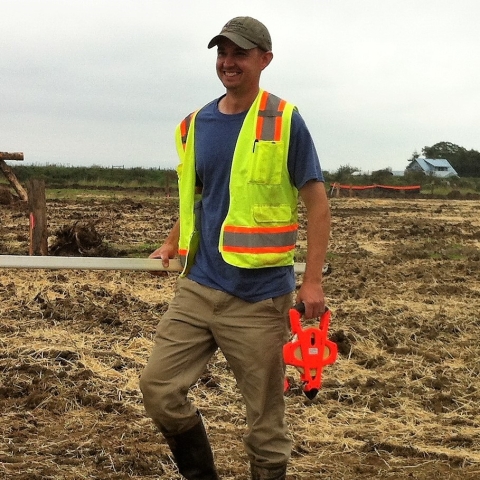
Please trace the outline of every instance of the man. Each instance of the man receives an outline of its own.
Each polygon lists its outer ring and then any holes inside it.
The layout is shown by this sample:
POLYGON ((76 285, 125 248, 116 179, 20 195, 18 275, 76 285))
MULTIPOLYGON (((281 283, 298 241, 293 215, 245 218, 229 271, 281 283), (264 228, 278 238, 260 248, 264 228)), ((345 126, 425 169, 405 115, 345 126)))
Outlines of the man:
POLYGON ((306 318, 320 317, 325 307, 322 286, 322 267, 325 259, 330 227, 330 213, 321 170, 313 142, 303 120, 293 105, 260 89, 260 75, 273 59, 270 34, 262 23, 250 17, 238 17, 229 21, 207 47, 217 46, 216 71, 227 93, 185 119, 177 128, 176 139, 180 161, 179 168, 180 212, 179 219, 166 240, 150 257, 161 259, 164 266, 178 254, 186 268, 178 281, 176 295, 158 326, 153 351, 141 378, 141 386, 146 410, 167 440, 180 472, 187 479, 218 479, 212 453, 199 412, 187 397, 188 389, 197 381, 214 352, 220 347, 233 372, 245 403, 248 428, 243 441, 250 461, 252 479, 284 479, 291 450, 284 414, 282 345, 288 340, 288 311, 293 304, 295 285, 293 258, 297 228, 298 192, 308 210, 306 271, 295 301, 305 303, 306 318))

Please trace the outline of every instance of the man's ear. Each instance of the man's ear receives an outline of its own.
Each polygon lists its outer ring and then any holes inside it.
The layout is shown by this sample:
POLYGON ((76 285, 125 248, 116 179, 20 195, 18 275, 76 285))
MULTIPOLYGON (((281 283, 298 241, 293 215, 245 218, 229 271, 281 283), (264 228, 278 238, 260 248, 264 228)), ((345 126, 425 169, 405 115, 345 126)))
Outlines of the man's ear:
POLYGON ((266 68, 271 62, 273 58, 273 52, 269 51, 268 52, 264 52, 262 55, 262 70, 266 68))

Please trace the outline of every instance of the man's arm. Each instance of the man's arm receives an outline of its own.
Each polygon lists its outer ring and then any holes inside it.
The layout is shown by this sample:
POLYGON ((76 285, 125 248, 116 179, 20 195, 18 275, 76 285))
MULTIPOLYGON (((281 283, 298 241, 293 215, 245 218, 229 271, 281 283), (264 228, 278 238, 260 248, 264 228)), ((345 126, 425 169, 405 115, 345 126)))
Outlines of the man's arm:
POLYGON ((325 309, 325 302, 322 284, 322 269, 325 262, 330 232, 330 209, 324 183, 312 180, 306 183, 299 191, 301 197, 307 209, 307 254, 305 271, 302 284, 297 294, 296 303, 303 302, 305 305, 305 318, 315 318, 321 316, 325 309))

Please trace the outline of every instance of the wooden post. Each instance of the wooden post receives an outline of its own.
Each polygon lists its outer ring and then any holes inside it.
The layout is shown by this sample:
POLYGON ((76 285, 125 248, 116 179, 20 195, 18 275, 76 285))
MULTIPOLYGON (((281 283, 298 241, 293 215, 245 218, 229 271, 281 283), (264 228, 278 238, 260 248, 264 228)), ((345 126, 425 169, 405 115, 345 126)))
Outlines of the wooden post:
POLYGON ((47 229, 46 208, 45 183, 43 180, 37 180, 33 179, 28 181, 28 198, 30 226, 30 244, 29 255, 48 255, 47 229))
POLYGON ((23 153, 21 152, 7 153, 9 152, 0 152, 0 168, 3 173, 7 179, 13 187, 22 201, 28 201, 27 193, 17 179, 13 171, 5 162, 5 160, 23 160, 24 158, 23 153))
POLYGON ((13 160, 22 161, 24 160, 24 156, 23 152, 15 152, 11 153, 7 152, 0 152, 0 159, 3 160, 13 160))

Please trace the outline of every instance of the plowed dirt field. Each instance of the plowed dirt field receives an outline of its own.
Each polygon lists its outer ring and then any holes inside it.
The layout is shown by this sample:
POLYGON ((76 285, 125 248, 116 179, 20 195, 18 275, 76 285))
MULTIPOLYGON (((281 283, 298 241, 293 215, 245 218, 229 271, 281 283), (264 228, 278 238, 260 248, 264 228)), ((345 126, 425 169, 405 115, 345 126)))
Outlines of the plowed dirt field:
MULTIPOLYGON (((323 387, 312 402, 303 395, 296 371, 288 369, 293 386, 286 394, 287 414, 294 443, 289 479, 479 479, 480 469, 480 200, 377 199, 331 198, 333 222, 329 260, 332 270, 323 283, 332 315, 329 337, 339 345, 338 362, 325 368, 323 387)), ((179 479, 166 446, 144 413, 137 380, 150 352, 156 325, 172 296, 177 274, 156 278, 144 272, 0 269, 0 478, 21 480, 134 479, 179 479)), ((54 232, 77 221, 92 221, 111 255, 125 256, 143 249, 146 255, 163 239, 173 223, 177 204, 175 199, 136 196, 127 192, 112 198, 99 193, 78 196, 72 200, 48 200, 50 244, 55 241, 54 232)), ((204 416, 222 479, 248 479, 248 467, 241 440, 246 427, 243 405, 233 377, 222 355, 218 353, 191 392, 204 416)), ((28 217, 24 206, 0 206, 0 254, 28 254, 28 217)), ((302 233, 298 246, 300 252, 306 240, 302 233)))

